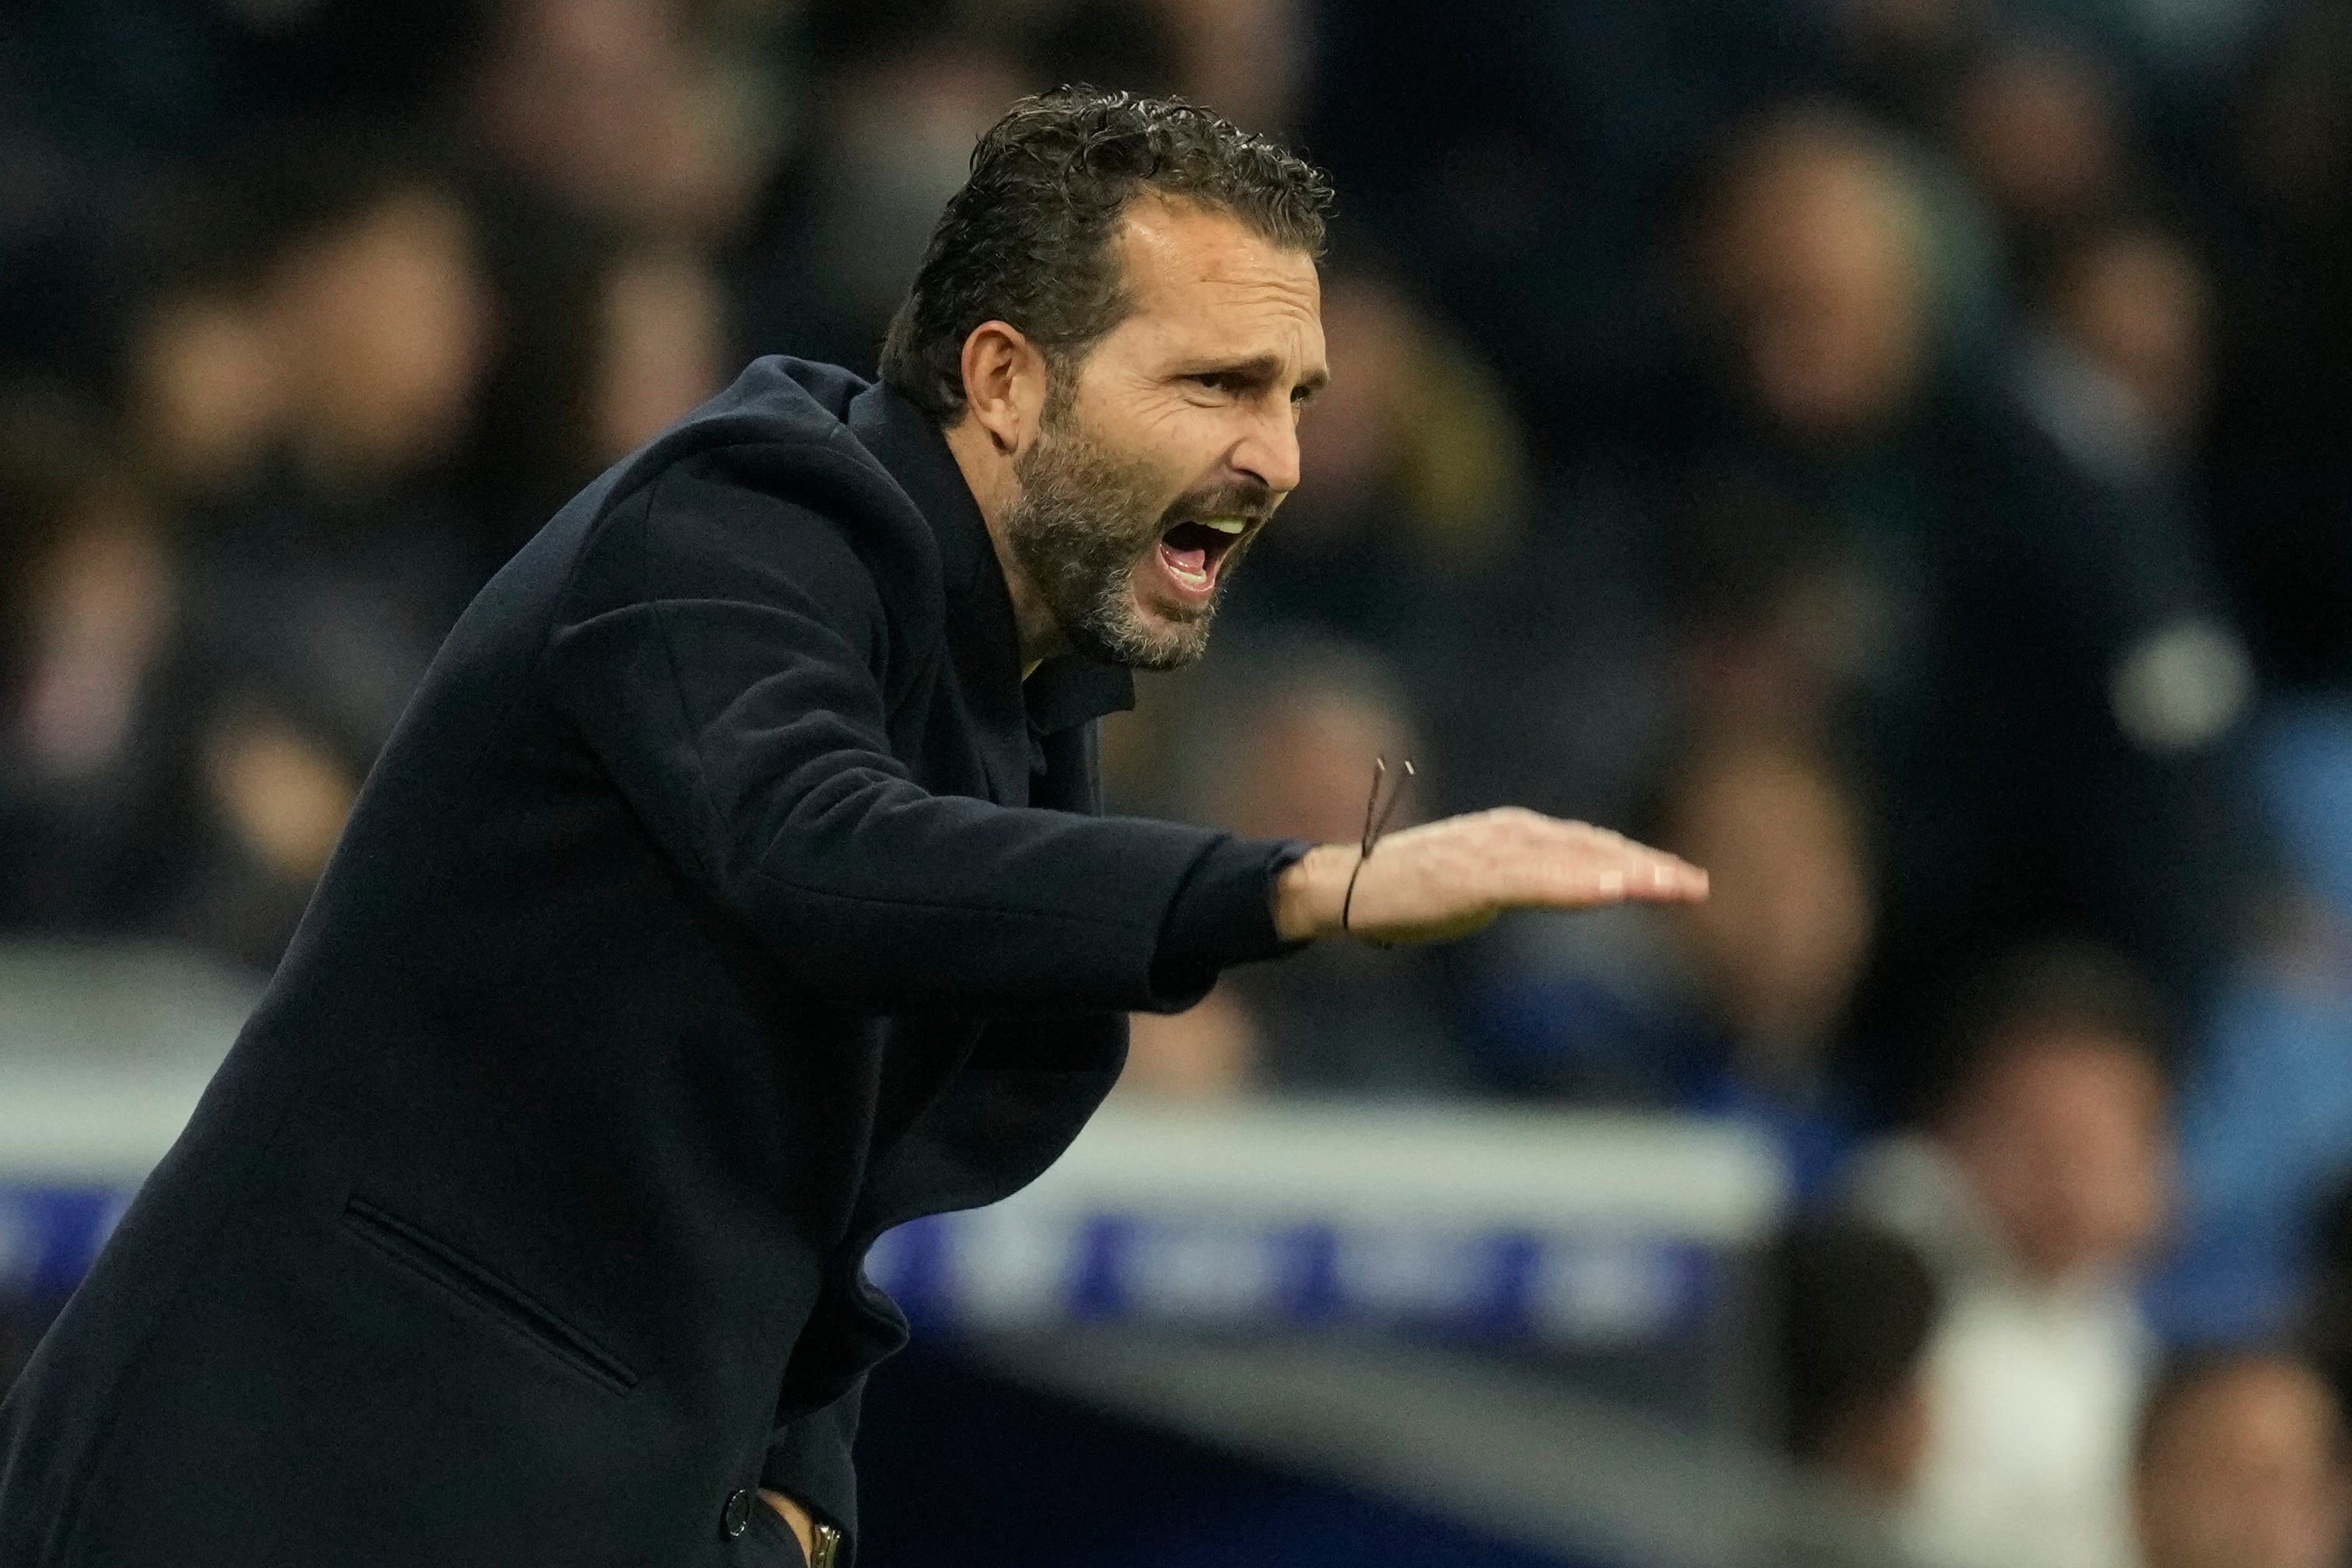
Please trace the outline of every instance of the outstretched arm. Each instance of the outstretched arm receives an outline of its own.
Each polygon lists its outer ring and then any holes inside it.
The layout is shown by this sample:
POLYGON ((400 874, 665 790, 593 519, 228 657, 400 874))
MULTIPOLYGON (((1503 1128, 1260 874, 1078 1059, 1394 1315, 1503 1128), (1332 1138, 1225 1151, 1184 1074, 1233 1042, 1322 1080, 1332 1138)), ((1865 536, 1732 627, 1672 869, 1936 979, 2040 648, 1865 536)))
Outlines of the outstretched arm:
MULTIPOLYGON (((1356 849, 1323 847, 1272 876, 1293 848, 1173 824, 1101 818, 929 793, 891 751, 880 676, 891 631, 866 566, 826 519, 732 483, 709 463, 690 463, 622 505, 584 553, 549 636, 545 668, 557 699, 611 780, 681 871, 768 939, 786 968, 813 992, 853 1008, 1034 1016, 1190 1005, 1226 964, 1280 953, 1290 942, 1339 932, 1356 849)), ((1571 908, 1628 897, 1690 897, 1704 881, 1679 863, 1598 830, 1509 810, 1416 826, 1381 842, 1360 875, 1347 928, 1377 941, 1428 941, 1468 932, 1511 906, 1571 908)))

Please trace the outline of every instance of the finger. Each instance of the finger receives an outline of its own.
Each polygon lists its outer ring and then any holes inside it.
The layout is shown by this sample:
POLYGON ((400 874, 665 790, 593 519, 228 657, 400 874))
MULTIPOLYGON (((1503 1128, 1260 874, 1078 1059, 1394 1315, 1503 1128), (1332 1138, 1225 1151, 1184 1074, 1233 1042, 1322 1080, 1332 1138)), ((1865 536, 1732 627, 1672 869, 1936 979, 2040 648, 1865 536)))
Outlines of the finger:
POLYGON ((1628 896, 1647 896, 1657 892, 1673 898, 1705 889, 1706 874, 1675 855, 1640 843, 1612 830, 1580 823, 1554 823, 1553 843, 1594 858, 1597 866, 1605 867, 1613 862, 1624 870, 1623 888, 1628 896))
POLYGON ((1710 889, 1707 872, 1672 855, 1654 852, 1648 863, 1627 879, 1625 897, 1649 902, 1686 902, 1706 900, 1710 889))
POLYGON ((1596 853, 1589 847, 1580 852, 1549 856, 1526 868, 1529 882, 1526 901, 1543 906, 1575 909, 1622 901, 1636 882, 1646 879, 1645 870, 1632 864, 1627 857, 1612 853, 1596 853))
POLYGON ((1543 858, 1536 871, 1539 901, 1571 908, 1633 900, 1649 902, 1681 902, 1706 897, 1706 874, 1679 858, 1596 829, 1581 829, 1571 843, 1543 858))
POLYGON ((1706 897, 1708 885, 1706 872, 1669 852, 1660 850, 1604 830, 1599 830, 1608 849, 1621 858, 1624 870, 1623 897, 1652 901, 1679 901, 1706 897))

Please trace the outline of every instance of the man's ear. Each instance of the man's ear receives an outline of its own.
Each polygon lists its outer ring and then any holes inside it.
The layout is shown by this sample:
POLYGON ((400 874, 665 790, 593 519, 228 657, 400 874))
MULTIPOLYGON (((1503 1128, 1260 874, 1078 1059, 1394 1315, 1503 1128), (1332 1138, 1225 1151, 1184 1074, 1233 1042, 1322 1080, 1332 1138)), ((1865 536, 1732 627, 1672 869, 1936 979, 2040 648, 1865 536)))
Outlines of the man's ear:
POLYGON ((965 342, 961 359, 967 414, 987 434, 999 452, 1010 457, 1027 449, 1041 423, 1047 393, 1048 371, 1042 353, 1023 332, 1003 321, 989 321, 975 328, 965 342))

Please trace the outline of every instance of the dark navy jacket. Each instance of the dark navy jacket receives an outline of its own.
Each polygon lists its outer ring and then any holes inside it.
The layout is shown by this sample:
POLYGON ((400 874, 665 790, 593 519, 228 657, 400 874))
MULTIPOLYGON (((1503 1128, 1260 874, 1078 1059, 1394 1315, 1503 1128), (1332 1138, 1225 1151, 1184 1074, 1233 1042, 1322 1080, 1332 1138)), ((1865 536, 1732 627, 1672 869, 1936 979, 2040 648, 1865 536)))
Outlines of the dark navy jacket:
POLYGON ((829 368, 773 358, 570 504, 483 592, 456 628, 374 771, 295 942, 224 1068, 0 1412, 0 1562, 11 1568, 504 1568, 797 1563, 790 1536, 763 1507, 740 1537, 721 1526, 731 1495, 764 1482, 855 1530, 849 1449, 864 1373, 904 1341, 904 1320, 859 1271, 869 1241, 911 1216, 1002 1198, 1052 1163, 1100 1100, 1124 1058, 1124 1010, 1185 1005, 1229 963, 1276 954, 1269 880, 1297 847, 1098 815, 1095 718, 1130 699, 1127 672, 1061 658, 1023 681, 1010 598, 978 510, 937 427, 898 395, 829 368))

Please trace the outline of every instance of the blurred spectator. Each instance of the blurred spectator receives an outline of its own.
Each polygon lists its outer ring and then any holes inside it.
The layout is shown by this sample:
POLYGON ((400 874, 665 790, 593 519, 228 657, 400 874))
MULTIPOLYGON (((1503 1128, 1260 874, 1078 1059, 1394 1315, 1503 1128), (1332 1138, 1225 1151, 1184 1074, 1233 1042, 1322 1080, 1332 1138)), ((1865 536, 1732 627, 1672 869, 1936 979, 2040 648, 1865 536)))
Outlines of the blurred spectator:
POLYGON ((1722 327, 1740 388, 1766 418, 1801 442, 1854 443, 1880 434, 1904 414, 1929 376, 1935 345, 1933 283, 1925 201, 1892 142, 1857 119, 1816 107, 1786 111, 1767 120, 1733 145, 1704 217, 1696 263, 1707 306, 1722 327))
POLYGON ((2192 1357, 2168 1371, 2151 1389, 2141 1418, 2135 1468, 2135 1512, 2143 1568, 2338 1568, 2352 1540, 2342 1414, 2335 1395, 2309 1365, 2284 1352, 2247 1352, 2192 1357))
POLYGON ((2352 580, 2352 295, 2342 286, 2352 267, 2352 6, 2342 0, 2304 0, 2285 7, 2214 150, 2218 177, 2235 226, 2235 258, 2221 290, 2221 368, 2212 424, 2212 461, 2219 538, 2266 667, 2278 679, 2305 689, 2352 686, 2352 617, 2343 614, 2343 584, 2352 580))
POLYGON ((2345 1409, 2352 1396, 2352 1171, 2339 1167, 2329 1188, 2300 1216, 2308 1231, 2309 1280, 2294 1327, 2299 1340, 2345 1409))
POLYGON ((285 385, 291 453, 312 479, 334 488, 354 488, 401 478, 447 454, 463 430, 481 373, 488 327, 470 219, 452 188, 428 178, 388 178, 371 191, 357 169, 328 169, 321 177, 342 185, 343 198, 315 213, 289 213, 279 252, 263 279, 261 300, 267 329, 285 385))
POLYGON ((702 254, 682 244, 638 239, 508 195, 499 201, 490 237, 490 277, 505 327, 486 385, 464 476, 493 568, 597 475, 722 388, 735 367, 730 309, 722 280, 702 254))
POLYGON ((1694 746, 1670 772, 1653 831, 1656 842, 1710 871, 1715 891, 1705 905, 1675 914, 1633 908, 1565 921, 1532 922, 1483 983, 1481 1009, 1501 1075, 1513 1085, 1583 1100, 1675 1108, 1759 1126, 1780 1142, 1801 1196, 1821 1193, 1836 1175, 1853 1135, 1856 1114, 1827 1068, 1870 942, 1874 898, 1872 870, 1856 800, 1828 762, 1803 742, 1767 735, 1732 732, 1694 746))
POLYGON ((364 766, 295 719, 279 716, 257 703, 232 700, 217 704, 208 716, 198 755, 210 821, 205 859, 175 913, 175 935, 250 967, 264 971, 273 966, 292 935, 353 804, 364 766))
POLYGON ((119 378, 139 456, 175 500, 214 500, 256 480, 266 460, 282 460, 292 480, 322 490, 352 491, 404 484, 449 457, 473 414, 494 325, 482 279, 478 228, 456 182, 433 153, 372 121, 333 121, 273 129, 216 159, 158 172, 149 195, 161 232, 133 270, 142 276, 119 378))
POLYGON ((592 455, 607 466, 649 442, 667 426, 723 388, 729 374, 725 304, 717 280, 707 265, 688 252, 650 249, 625 259, 614 269, 599 301, 600 348, 588 426, 592 455))
MULTIPOLYGON (((1886 933, 1864 1011, 1881 1037, 1907 1038, 1906 1014, 1958 962, 2033 931, 2082 927, 2125 947, 2162 979, 2184 1014, 2202 1005, 2240 929, 2248 852, 2233 744, 2251 694, 2245 658, 2220 614, 2197 541, 2179 510, 2082 465, 2008 395, 1948 353, 1936 308, 1927 200, 1900 149, 1878 130, 1834 110, 1798 108, 1764 120, 1733 146, 1700 210, 1694 266, 1727 405, 1696 447, 1696 472, 1730 474, 1778 503, 1759 523, 1801 536, 1780 549, 1783 613, 1749 618, 1799 641, 1780 662, 1811 669, 1815 727, 1853 736, 1885 826, 1886 933), (1829 637, 1809 633, 1806 604, 1839 605, 1829 637)), ((1733 531, 1718 526, 1688 551, 1687 572, 1733 531)), ((1702 712, 1725 705, 1697 691, 1702 712)))
POLYGON ((705 34, 686 0, 508 0, 474 91, 476 121, 484 143, 509 166, 587 212, 632 225, 712 238, 730 233, 747 213, 766 156, 773 148, 767 112, 705 34))
POLYGON ((472 582, 459 552, 467 526, 447 470, 478 406, 493 326, 474 224, 454 184, 425 160, 383 147, 361 131, 343 135, 309 131, 242 149, 213 195, 236 232, 226 242, 238 267, 231 286, 270 363, 255 375, 277 386, 268 448, 269 463, 198 509, 187 525, 201 551, 196 586, 208 650, 239 670, 327 679, 363 759, 372 755, 472 582))
POLYGON ((2053 246, 2027 350, 2023 397, 2039 422, 2084 467, 2123 485, 2171 482, 2186 475, 2199 456, 2210 379, 2210 288, 2202 261, 2179 235, 2158 223, 2116 217, 2089 223, 2053 246))
POLYGON ((1711 754, 1702 753, 1681 769, 1660 826, 1660 838, 1694 863, 1719 869, 1727 895, 1691 911, 1686 945, 1711 1012, 1735 1044, 1724 1070, 1756 1092, 1794 1105, 1822 1094, 1822 1068, 1866 957, 1874 919, 1874 881, 1856 802, 1826 761, 1801 747, 1758 739, 1727 741, 1711 754))
POLYGON ((153 927, 177 882, 193 827, 187 810, 186 669, 177 656, 183 594, 158 516, 86 420, 58 400, 26 393, 0 404, 0 924, 16 931, 92 932, 153 927))
POLYGON ((2352 716, 2339 704, 2307 699, 2276 705, 2262 725, 2253 752, 2261 798, 2281 849, 2260 938, 2230 981, 2183 1090, 2181 1109, 2182 1235, 2149 1301, 2168 1338, 2194 1342, 2273 1336, 2288 1329, 2315 1264, 2327 1276, 2352 1257, 2352 1231, 2322 1225, 2315 1248, 2312 1212, 2352 1168, 2352 716))
POLYGON ((247 963, 271 964, 292 930, 357 786, 478 576, 473 521, 452 468, 478 405, 494 326, 474 223, 455 182, 427 158, 360 128, 292 128, 236 151, 202 186, 210 281, 194 299, 214 313, 191 333, 144 339, 145 431, 167 480, 191 490, 177 531, 187 560, 186 638, 204 687, 191 717, 206 833, 174 926, 247 963), (173 421, 213 385, 254 388, 237 419, 173 421))
POLYGON ((1948 1083, 1923 1132, 1895 1138, 1859 1163, 1852 1191, 1857 1210, 1910 1239, 1936 1270, 1952 1303, 1931 1353, 1930 1385, 1937 1423, 1911 1515, 1916 1543, 1937 1558, 2015 1568, 2106 1568, 2131 1561, 2126 1493, 2132 1426, 2151 1347, 2131 1286, 2166 1222, 2171 1155, 2160 1017, 2150 988, 2126 967, 2088 950, 2051 948, 2021 955, 1991 974, 1957 1015, 1948 1083))
POLYGON ((1890 1234, 1849 1222, 1806 1224, 1782 1235, 1765 1259, 1765 1289, 1778 1325, 1777 1385, 1780 1394, 1780 1447, 1825 1486, 1828 1517, 1801 1522, 1802 1547, 1787 1559, 1814 1568, 1885 1564, 1897 1560, 1899 1510, 1916 1486, 1936 1431, 1926 1361, 1943 1309, 1935 1279, 1912 1247, 1890 1234))
POLYGON ((1138 1014, 1131 1016, 1128 1058, 1117 1089, 1122 1099, 1203 1101, 1231 1099, 1254 1091, 1259 1087, 1259 1040, 1254 1021, 1229 992, 1220 988, 1184 1013, 1176 1015, 1138 1014))
POLYGON ((475 578, 462 514, 445 468, 473 415, 490 330, 471 220, 452 182, 427 160, 363 128, 312 126, 274 132, 177 179, 184 228, 173 237, 124 347, 125 461, 53 459, 47 496, 24 527, 24 563, 12 578, 22 627, 11 796, 20 918, 57 929, 169 931, 259 967, 274 963, 337 836, 358 784, 475 578))
POLYGON ((1551 0, 1459 0, 1447 6, 1320 5, 1315 43, 1318 88, 1307 143, 1328 162, 1352 217, 1388 237, 1415 287, 1466 331, 1473 347, 1502 374, 1542 454, 1559 458, 1620 440, 1648 441, 1682 413, 1675 383, 1675 344, 1654 291, 1654 224, 1681 170, 1719 129, 1771 94, 1812 89, 1829 74, 1819 8, 1770 0, 1648 0, 1637 5, 1559 5, 1551 0))
POLYGON ((833 3, 815 9, 812 30, 811 121, 795 155, 777 177, 745 248, 742 277, 747 345, 752 353, 783 353, 872 372, 888 321, 910 286, 945 202, 964 181, 975 140, 1021 92, 1041 85, 1033 81, 1011 37, 964 27, 927 0, 903 0, 893 7, 833 3))
MULTIPOLYGON (((1201 1092, 1212 1087, 1381 1094, 1440 1091, 1465 1086, 1468 1075, 1451 1041, 1437 969, 1422 949, 1386 951, 1346 940, 1318 944, 1279 964, 1235 970, 1201 1006, 1171 1019, 1139 1018, 1129 1065, 1138 1084, 1201 1092)), ((1402 791, 1388 831, 1406 827, 1422 814, 1419 785, 1403 775, 1403 763, 1420 753, 1409 706, 1393 676, 1374 658, 1349 647, 1296 640, 1247 650, 1223 664, 1223 700, 1205 700, 1185 747, 1191 816, 1250 837, 1351 843, 1361 837, 1376 758, 1387 761, 1382 796, 1402 791)))
POLYGON ((1307 59, 1306 0, 1156 0, 1168 20, 1178 49, 1177 84, 1181 93, 1253 130, 1280 135, 1296 132, 1307 59))
POLYGON ((1958 81, 1953 106, 1952 138, 1977 184, 2000 216, 2015 258, 2029 265, 2040 259, 2057 233, 2104 208, 2124 182, 2129 123, 2118 85, 2101 58, 2056 37, 2028 35, 2001 39, 1973 62, 1958 81))
POLYGON ((215 278, 197 273, 157 281, 132 318, 125 352, 125 425, 143 468, 162 493, 181 503, 214 500, 251 483, 288 434, 291 392, 248 276, 215 278))

